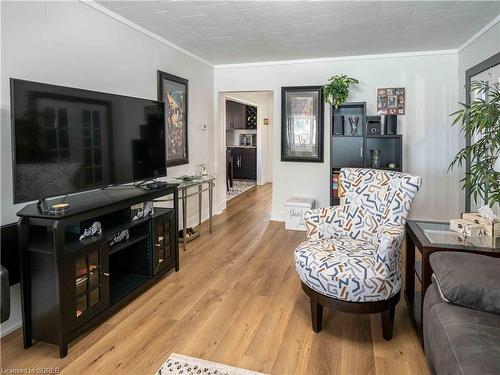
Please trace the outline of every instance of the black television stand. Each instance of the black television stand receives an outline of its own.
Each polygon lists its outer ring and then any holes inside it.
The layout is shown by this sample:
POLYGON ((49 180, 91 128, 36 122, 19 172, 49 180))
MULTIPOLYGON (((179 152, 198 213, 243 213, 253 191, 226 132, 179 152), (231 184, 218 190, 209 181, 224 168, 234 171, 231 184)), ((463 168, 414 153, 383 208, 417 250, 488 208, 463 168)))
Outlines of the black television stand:
POLYGON ((23 333, 24 347, 28 348, 36 340, 58 345, 61 357, 67 356, 68 344, 83 332, 100 323, 156 283, 173 269, 179 271, 179 256, 177 234, 178 189, 176 184, 166 184, 151 191, 130 185, 130 189, 98 190, 65 197, 71 209, 56 215, 42 211, 37 204, 26 205, 19 213, 18 232, 21 266, 21 291, 23 318, 23 333), (174 208, 155 208, 154 213, 146 216, 137 215, 138 204, 154 200, 169 195, 173 195, 174 208), (79 239, 86 228, 94 228, 94 222, 100 222, 102 231, 84 239, 79 239))

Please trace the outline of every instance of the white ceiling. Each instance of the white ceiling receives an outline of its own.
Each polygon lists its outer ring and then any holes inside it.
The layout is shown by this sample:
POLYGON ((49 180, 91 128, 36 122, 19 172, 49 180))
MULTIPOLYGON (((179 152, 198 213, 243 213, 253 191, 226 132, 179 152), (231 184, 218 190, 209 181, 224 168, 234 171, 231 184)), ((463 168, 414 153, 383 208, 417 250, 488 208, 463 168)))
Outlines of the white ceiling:
POLYGON ((192 53, 214 64, 224 64, 373 54, 451 49, 457 48, 497 16, 500 12, 500 1, 380 1, 360 2, 238 1, 98 1, 99 4, 192 53))

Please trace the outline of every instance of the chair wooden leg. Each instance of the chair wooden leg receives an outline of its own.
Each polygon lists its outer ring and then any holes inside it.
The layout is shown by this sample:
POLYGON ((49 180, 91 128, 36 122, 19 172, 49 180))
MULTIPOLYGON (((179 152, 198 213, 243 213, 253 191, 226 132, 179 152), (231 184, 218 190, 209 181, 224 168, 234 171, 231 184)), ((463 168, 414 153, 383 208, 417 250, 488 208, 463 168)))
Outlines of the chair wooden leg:
POLYGON ((322 322, 323 306, 319 304, 316 298, 310 298, 311 315, 312 321, 312 327, 314 332, 320 332, 322 328, 322 322))
POLYGON ((391 303, 390 302, 388 310, 381 312, 382 324, 383 332, 383 336, 385 340, 391 340, 393 336, 393 329, 395 313, 395 304, 391 303))

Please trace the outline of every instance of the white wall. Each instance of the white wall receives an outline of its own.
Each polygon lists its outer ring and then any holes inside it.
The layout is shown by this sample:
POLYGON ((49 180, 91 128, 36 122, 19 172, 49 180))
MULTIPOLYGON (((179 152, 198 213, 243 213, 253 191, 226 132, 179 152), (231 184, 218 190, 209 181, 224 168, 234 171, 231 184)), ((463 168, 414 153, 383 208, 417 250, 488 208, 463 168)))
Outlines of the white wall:
MULTIPOLYGON (((189 165, 179 166, 167 169, 170 177, 194 172, 195 165, 208 162, 211 173, 214 169, 212 152, 213 136, 214 71, 213 67, 160 42, 80 2, 1 2, 1 202, 1 224, 16 222, 16 213, 23 205, 13 205, 10 122, 9 81, 10 77, 146 98, 157 99, 157 69, 189 79, 189 165), (208 130, 203 132, 199 126, 203 123, 208 124, 208 130)), ((20 317, 14 313, 12 319, 1 326, 3 333, 20 323, 20 317)), ((195 205, 191 211, 193 217, 197 217, 197 210, 195 205)), ((196 199, 191 203, 196 205, 196 199)), ((205 206, 204 217, 207 211, 205 206)))
MULTIPOLYGON (((273 159, 273 220, 283 220, 284 201, 291 196, 313 197, 319 201, 319 206, 329 206, 329 155, 330 139, 326 135, 324 164, 280 162, 281 86, 323 85, 331 75, 343 73, 359 79, 360 85, 352 91, 351 101, 366 101, 368 114, 376 114, 376 89, 386 87, 406 87, 407 98, 406 115, 399 117, 400 131, 403 136, 403 171, 422 176, 424 185, 416 200, 412 213, 413 218, 446 219, 459 215, 463 202, 458 182, 460 176, 457 172, 447 173, 447 168, 458 147, 458 129, 450 127, 449 114, 456 110, 458 57, 452 50, 425 54, 409 54, 348 58, 300 62, 217 66, 215 76, 215 91, 235 91, 274 90, 273 159)), ((325 112, 325 134, 330 134, 329 111, 328 107, 325 112)))

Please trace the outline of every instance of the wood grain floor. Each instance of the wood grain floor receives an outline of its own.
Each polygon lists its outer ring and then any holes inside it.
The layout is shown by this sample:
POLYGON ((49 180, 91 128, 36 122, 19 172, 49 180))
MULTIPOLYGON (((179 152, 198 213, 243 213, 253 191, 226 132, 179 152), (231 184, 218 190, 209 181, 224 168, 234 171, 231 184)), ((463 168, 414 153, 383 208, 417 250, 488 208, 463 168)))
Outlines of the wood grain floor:
MULTIPOLYGON (((271 185, 266 185, 252 190, 230 201, 226 211, 215 218, 213 235, 206 233, 189 244, 186 252, 182 252, 180 272, 168 275, 159 283, 100 326, 71 343, 67 358, 58 359, 58 347, 49 344, 37 343, 27 351, 22 348, 22 333, 18 330, 1 340, 1 368, 9 368, 59 367, 64 374, 153 374, 172 352, 188 355, 273 374, 428 374, 423 354, 412 326, 404 302, 398 303, 393 341, 387 342, 382 337, 380 315, 350 315, 325 309, 324 328, 318 335, 311 330, 308 300, 302 291, 293 265, 293 250, 304 238, 304 232, 285 231, 282 223, 269 221, 271 205, 271 185)), ((207 231, 204 224, 201 231, 207 231)))

